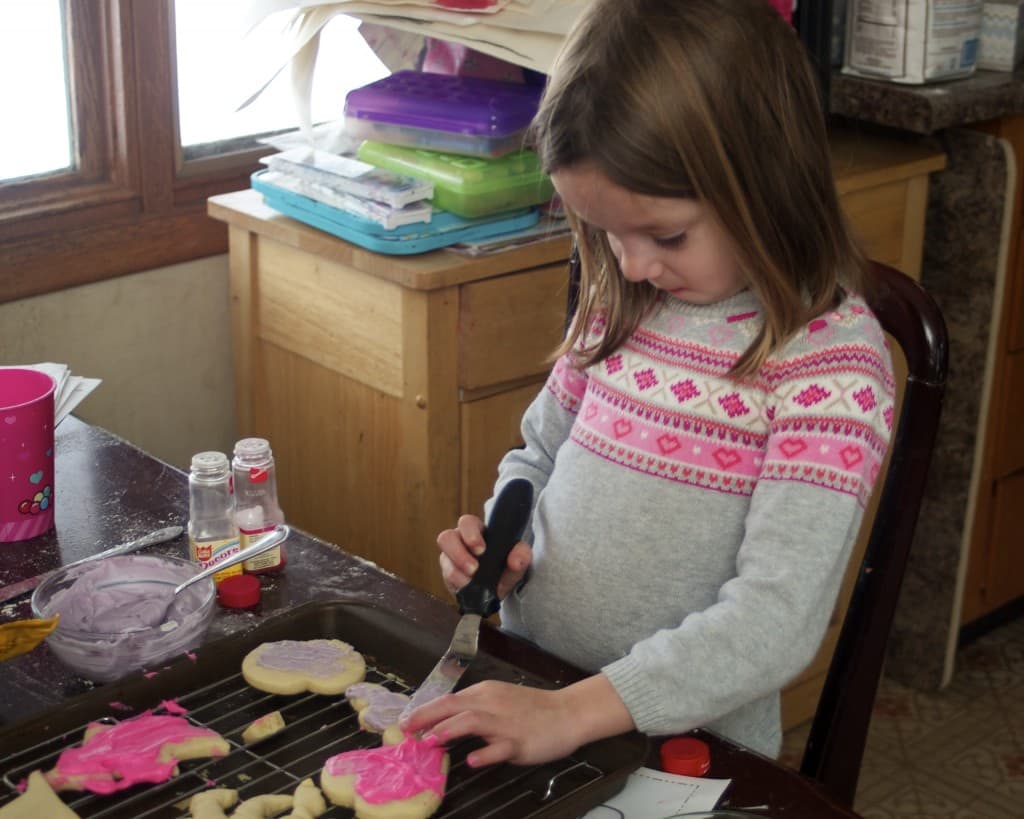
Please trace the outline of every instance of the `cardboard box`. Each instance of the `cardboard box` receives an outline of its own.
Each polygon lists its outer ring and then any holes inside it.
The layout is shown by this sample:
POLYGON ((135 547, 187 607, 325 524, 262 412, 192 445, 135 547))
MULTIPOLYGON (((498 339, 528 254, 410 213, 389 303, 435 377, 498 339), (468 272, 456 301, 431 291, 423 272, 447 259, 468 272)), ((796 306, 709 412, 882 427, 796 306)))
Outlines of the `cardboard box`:
POLYGON ((1013 71, 1024 57, 1024 4, 1019 0, 1005 0, 1001 2, 985 2, 983 9, 978 68, 999 71, 1013 71))
POLYGON ((920 84, 970 76, 976 68, 984 3, 980 0, 848 0, 843 73, 900 83, 920 84))

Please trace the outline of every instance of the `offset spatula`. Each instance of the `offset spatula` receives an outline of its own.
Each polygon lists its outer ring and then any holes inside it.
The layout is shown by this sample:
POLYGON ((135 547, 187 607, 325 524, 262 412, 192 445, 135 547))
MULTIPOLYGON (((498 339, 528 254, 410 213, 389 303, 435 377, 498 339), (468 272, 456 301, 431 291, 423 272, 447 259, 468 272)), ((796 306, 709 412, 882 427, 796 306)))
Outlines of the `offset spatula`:
POLYGON ((450 645, 435 667, 415 692, 403 712, 403 716, 423 704, 452 691, 466 669, 476 656, 481 619, 497 612, 500 602, 497 593, 497 584, 505 568, 508 555, 513 546, 521 539, 531 512, 533 491, 530 482, 524 479, 513 479, 503 487, 496 500, 484 529, 485 551, 478 558, 478 567, 471 580, 455 594, 461 616, 450 645))

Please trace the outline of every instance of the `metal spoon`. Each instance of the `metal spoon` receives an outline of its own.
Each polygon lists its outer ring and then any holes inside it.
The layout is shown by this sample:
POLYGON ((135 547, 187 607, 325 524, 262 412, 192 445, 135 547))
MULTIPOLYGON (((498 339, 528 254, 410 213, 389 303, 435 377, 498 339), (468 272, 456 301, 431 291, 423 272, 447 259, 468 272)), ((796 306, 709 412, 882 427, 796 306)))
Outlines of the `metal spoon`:
POLYGON ((264 535, 246 548, 236 553, 227 559, 202 571, 183 582, 174 589, 172 598, 190 586, 219 572, 225 568, 232 566, 263 553, 284 541, 290 534, 290 527, 285 524, 279 524, 275 530, 264 535))
MULTIPOLYGON (((165 542, 176 538, 184 531, 182 526, 176 525, 155 531, 131 541, 66 564, 61 568, 65 569, 104 558, 118 555, 127 554, 148 546, 165 542)), ((55 570, 41 573, 21 581, 9 585, 0 590, 0 604, 32 590, 55 570)))
MULTIPOLYGON (((274 531, 269 532, 247 547, 224 560, 197 573, 180 584, 168 593, 164 585, 158 594, 151 595, 152 608, 147 611, 146 624, 136 629, 127 629, 122 633, 129 633, 135 631, 143 631, 165 622, 174 604, 177 595, 194 584, 210 577, 226 568, 237 564, 263 553, 284 541, 290 535, 290 527, 284 524, 279 524, 274 531), (158 618, 156 612, 161 612, 158 618)), ((156 582, 159 586, 163 581, 143 581, 132 582, 156 582)), ((119 585, 117 582, 107 585, 119 585)))

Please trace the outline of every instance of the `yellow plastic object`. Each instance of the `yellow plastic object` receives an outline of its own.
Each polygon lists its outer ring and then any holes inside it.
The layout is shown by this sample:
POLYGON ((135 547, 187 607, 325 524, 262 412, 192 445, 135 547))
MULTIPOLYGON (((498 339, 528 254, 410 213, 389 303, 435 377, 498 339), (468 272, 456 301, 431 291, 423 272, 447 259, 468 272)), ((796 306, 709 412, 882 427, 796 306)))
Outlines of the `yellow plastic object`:
POLYGON ((55 629, 58 622, 59 615, 48 619, 27 619, 0 624, 0 662, 10 659, 33 649, 49 634, 55 629))

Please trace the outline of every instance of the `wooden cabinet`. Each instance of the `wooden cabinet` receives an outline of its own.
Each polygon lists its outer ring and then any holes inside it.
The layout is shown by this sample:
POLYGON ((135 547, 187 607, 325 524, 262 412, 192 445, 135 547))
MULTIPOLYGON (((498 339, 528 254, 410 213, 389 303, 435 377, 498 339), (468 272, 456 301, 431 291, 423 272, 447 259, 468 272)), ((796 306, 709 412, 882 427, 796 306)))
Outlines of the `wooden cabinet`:
POLYGON ((1020 421, 1024 404, 1024 116, 1015 116, 984 124, 982 129, 1009 142, 1017 161, 1005 278, 1001 287, 996 287, 995 322, 986 399, 982 406, 981 432, 976 459, 973 515, 969 518, 966 536, 968 555, 961 602, 961 624, 970 624, 990 616, 998 618, 1001 612, 1024 598, 1024 549, 1022 543, 1020 510, 1024 509, 1024 426, 1020 421))
POLYGON ((519 443, 518 419, 547 374, 546 356, 559 341, 565 313, 567 238, 478 260, 443 251, 412 257, 376 255, 283 216, 265 206, 259 193, 244 191, 210 199, 210 214, 229 222, 232 329, 238 434, 269 437, 275 452, 281 503, 290 522, 373 561, 425 590, 448 597, 440 581, 434 537, 464 510, 479 509, 489 493, 501 453, 519 443))
MULTIPOLYGON (((434 537, 467 510, 480 510, 491 489, 501 454, 519 443, 519 418, 547 376, 549 354, 561 337, 566 301, 568 240, 561 239, 476 260, 443 250, 415 257, 379 256, 275 213, 251 190, 211 198, 209 214, 229 224, 236 411, 239 434, 268 436, 275 450, 282 507, 291 523, 373 561, 425 590, 447 597, 440 581, 434 537)), ((931 150, 856 136, 834 137, 834 168, 845 208, 872 256, 918 275, 928 173, 943 166, 944 157, 931 150)), ((802 721, 817 700, 821 663, 831 655, 832 631, 822 656, 787 696, 787 723, 802 721)))

